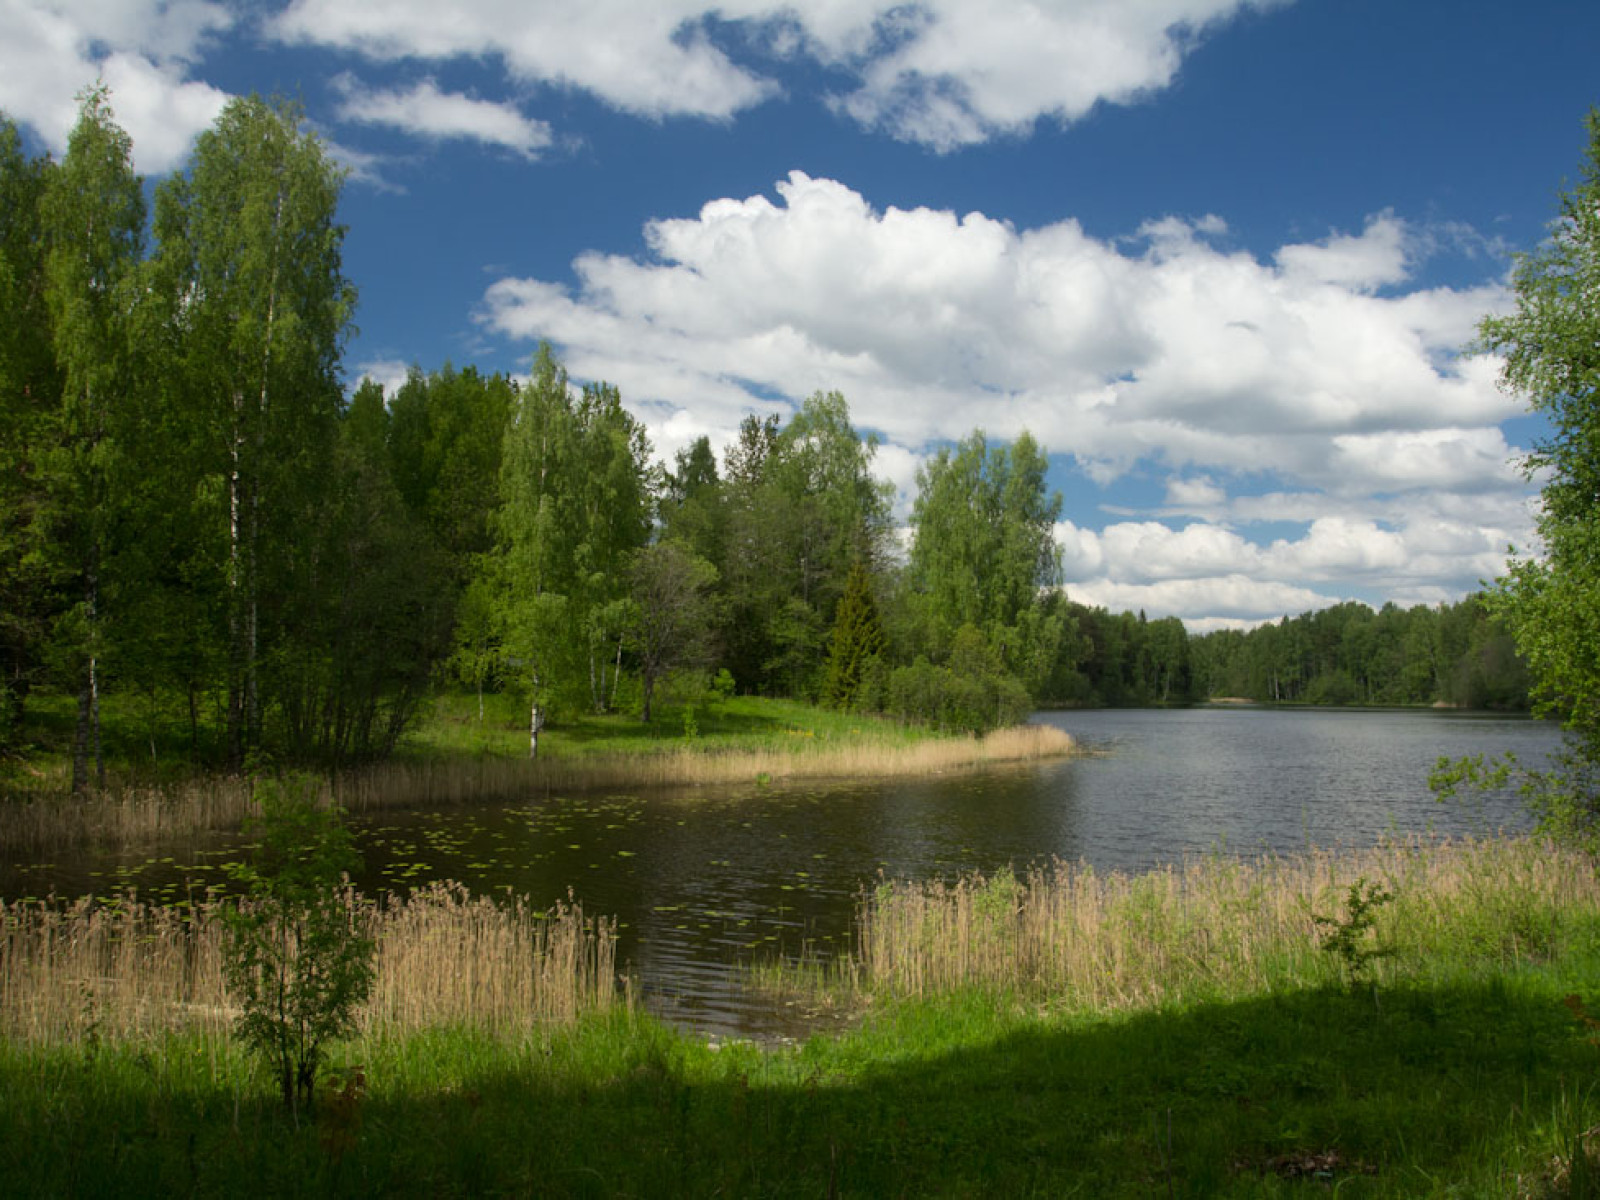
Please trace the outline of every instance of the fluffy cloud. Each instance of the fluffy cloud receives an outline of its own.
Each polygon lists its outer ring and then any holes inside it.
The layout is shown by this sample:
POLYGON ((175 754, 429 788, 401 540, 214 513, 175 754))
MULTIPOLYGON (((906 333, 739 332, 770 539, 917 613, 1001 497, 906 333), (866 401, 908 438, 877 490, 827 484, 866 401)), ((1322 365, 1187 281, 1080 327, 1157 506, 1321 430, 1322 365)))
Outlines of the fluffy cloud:
POLYGON ((485 323, 514 338, 547 337, 563 345, 576 374, 614 379, 630 394, 685 407, 730 427, 755 396, 797 396, 832 386, 845 391, 860 422, 914 449, 982 426, 1002 438, 1027 427, 1056 452, 1070 453, 1108 479, 1142 458, 1213 474, 1270 471, 1325 493, 1371 494, 1420 487, 1477 492, 1520 489, 1498 423, 1517 410, 1494 386, 1494 363, 1453 357, 1482 312, 1504 300, 1498 287, 1392 294, 1409 235, 1405 223, 1383 215, 1359 233, 1281 249, 1270 262, 1220 248, 1193 226, 1167 221, 1127 247, 1091 238, 1072 220, 1026 232, 986 217, 922 209, 877 211, 842 183, 795 172, 777 186, 778 197, 712 200, 693 218, 656 221, 645 229, 650 258, 589 254, 575 261, 576 290, 538 279, 501 279, 486 293, 485 323))
POLYGON ((335 88, 342 96, 338 114, 343 120, 391 127, 435 140, 466 139, 510 149, 530 159, 553 142, 549 125, 527 117, 511 105, 476 99, 462 94, 442 92, 433 79, 426 79, 405 91, 368 89, 347 73, 334 80, 335 88))
POLYGON ((1495 388, 1496 362, 1455 356, 1483 312, 1505 302, 1501 287, 1405 290, 1412 269, 1437 242, 1392 214, 1260 257, 1229 248, 1220 219, 1154 221, 1125 243, 1094 240, 1072 220, 1024 232, 979 213, 874 208, 845 184, 793 173, 769 196, 714 199, 694 217, 656 221, 646 228, 647 257, 588 254, 574 262, 575 288, 537 279, 502 278, 486 292, 482 321, 508 337, 557 341, 576 376, 610 378, 638 402, 659 443, 675 447, 697 432, 730 432, 745 411, 835 386, 849 397, 856 422, 888 437, 881 460, 905 495, 928 445, 982 427, 1002 439, 1025 428, 1105 483, 1138 464, 1169 473, 1164 506, 1097 531, 1066 523, 1060 531, 1070 590, 1084 600, 1206 620, 1255 621, 1348 597, 1407 598, 1457 595, 1502 569, 1507 542, 1527 542, 1526 486, 1507 461, 1514 452, 1498 424, 1519 410, 1495 388), (1290 490, 1259 495, 1262 478, 1288 483, 1290 490))
POLYGON ((1278 0, 1066 0, 1048 5, 986 0, 924 0, 910 5, 879 0, 840 0, 796 6, 787 0, 651 0, 596 0, 528 5, 517 0, 455 0, 446 18, 433 0, 391 0, 381 5, 352 5, 343 0, 296 0, 271 26, 281 38, 357 51, 373 59, 443 61, 464 56, 497 56, 516 79, 579 88, 624 111, 653 116, 689 115, 723 120, 780 92, 774 76, 788 58, 804 58, 854 83, 828 101, 861 124, 943 150, 1025 130, 1040 118, 1073 121, 1101 102, 1127 103, 1171 83, 1186 51, 1210 28, 1250 8, 1268 8, 1278 0))
POLYGON ((383 388, 387 398, 392 398, 407 381, 412 365, 401 359, 376 359, 358 365, 358 382, 370 381, 379 384, 383 388))
POLYGON ((1410 518, 1393 527, 1368 518, 1317 516, 1295 537, 1256 542, 1228 526, 1200 521, 1175 529, 1156 521, 1117 522, 1097 531, 1066 521, 1056 527, 1068 593, 1075 600, 1118 610, 1139 608, 1156 615, 1179 615, 1198 629, 1251 624, 1353 598, 1413 604, 1453 599, 1503 570, 1505 545, 1514 533, 1526 533, 1526 526, 1469 525, 1435 512, 1426 500, 1418 500, 1410 518))
POLYGON ((978 3, 973 0, 931 0, 909 10, 873 5, 872 20, 883 53, 852 53, 862 42, 862 25, 844 29, 828 46, 835 61, 851 62, 859 71, 860 87, 836 100, 842 109, 865 125, 888 129, 900 137, 945 150, 1027 130, 1041 116, 1071 122, 1101 103, 1126 103, 1168 85, 1201 32, 1252 5, 1232 0, 1088 0, 1050 5, 978 3))
POLYGON ((271 26, 281 38, 356 51, 375 61, 416 59, 442 62, 461 57, 497 56, 516 79, 585 89, 621 110, 647 116, 688 115, 724 119, 774 94, 776 86, 734 63, 697 23, 709 10, 703 5, 664 0, 643 4, 622 0, 584 0, 578 3, 525 4, 519 0, 456 0, 445 10, 434 0, 394 0, 378 5, 349 4, 344 0, 296 0, 271 26))
POLYGON ((213 37, 232 28, 234 17, 226 5, 208 0, 120 0, 111 6, 95 0, 8 0, 0 5, 0 109, 32 128, 59 154, 77 117, 77 93, 100 78, 110 87, 116 119, 132 137, 137 167, 156 174, 173 169, 186 154, 195 135, 210 125, 228 99, 224 92, 189 77, 190 67, 213 37))

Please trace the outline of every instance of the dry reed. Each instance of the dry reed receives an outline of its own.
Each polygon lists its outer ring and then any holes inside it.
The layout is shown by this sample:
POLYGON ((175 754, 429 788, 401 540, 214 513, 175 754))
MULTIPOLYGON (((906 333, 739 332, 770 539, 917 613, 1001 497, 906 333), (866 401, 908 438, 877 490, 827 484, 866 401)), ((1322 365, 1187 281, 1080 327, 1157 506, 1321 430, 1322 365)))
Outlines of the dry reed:
MULTIPOLYGON (((393 763, 337 777, 330 793, 351 813, 462 803, 487 797, 624 788, 658 788, 806 779, 865 778, 930 775, 959 769, 1060 758, 1074 751, 1073 738, 1055 727, 1030 725, 997 731, 982 738, 950 738, 902 745, 870 741, 734 751, 709 751, 681 744, 657 753, 548 757, 532 761, 516 758, 443 759, 424 763, 393 763)), ((124 788, 78 798, 67 794, 17 797, 0 806, 0 848, 23 854, 85 842, 122 845, 161 840, 200 831, 235 829, 255 810, 250 779, 212 777, 169 788, 124 788)))
MULTIPOLYGON (((586 918, 578 904, 562 904, 546 913, 521 902, 497 904, 453 884, 438 884, 409 896, 370 904, 351 894, 351 902, 376 942, 376 982, 360 1019, 364 1034, 401 1034, 450 1024, 514 1036, 629 1002, 629 992, 617 992, 614 927, 610 920, 586 918)), ((0 901, 0 1036, 24 1042, 123 1041, 178 1030, 223 1033, 238 1013, 225 983, 223 900, 213 897, 183 908, 150 904, 130 894, 109 904, 86 899, 70 904, 0 901)))
POLYGON ((834 980, 862 993, 913 997, 973 986, 1010 989, 1079 1011, 1128 1009, 1222 994, 1255 993, 1338 975, 1335 956, 1320 953, 1315 914, 1343 919, 1345 889, 1359 877, 1381 882, 1396 895, 1378 914, 1377 939, 1390 952, 1381 969, 1391 974, 1428 962, 1513 961, 1550 954, 1564 922, 1600 906, 1600 882, 1588 858, 1535 838, 1432 843, 1413 838, 1358 852, 1314 852, 1241 861, 1212 856, 1137 876, 1057 862, 1017 878, 1008 872, 947 882, 883 883, 859 902, 857 950, 835 969, 834 980))

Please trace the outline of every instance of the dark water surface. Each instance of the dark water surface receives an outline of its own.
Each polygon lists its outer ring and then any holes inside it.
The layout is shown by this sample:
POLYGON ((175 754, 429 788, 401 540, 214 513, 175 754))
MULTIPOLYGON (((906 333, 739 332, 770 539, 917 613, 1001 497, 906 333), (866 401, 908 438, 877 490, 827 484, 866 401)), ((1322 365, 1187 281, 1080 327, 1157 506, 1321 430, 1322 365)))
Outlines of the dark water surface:
MULTIPOLYGON (((1439 805, 1425 782, 1437 757, 1510 750, 1534 764, 1560 742, 1556 728, 1523 719, 1410 711, 1304 711, 1210 708, 1172 711, 1108 711, 1041 714, 1037 719, 1066 729, 1094 754, 1069 761, 920 780, 810 786, 736 787, 673 795, 597 795, 477 804, 428 812, 387 813, 355 822, 366 864, 362 889, 407 888, 435 879, 458 879, 476 891, 524 893, 541 906, 573 894, 589 912, 618 918, 622 952, 654 1009, 671 1019, 721 1032, 763 1036, 787 1029, 786 1015, 743 994, 739 967, 763 956, 830 950, 848 940, 857 892, 880 876, 920 879, 1051 860, 1084 860, 1101 870, 1138 870, 1212 850, 1235 853, 1369 845, 1389 833, 1465 834, 1520 829, 1527 821, 1513 795, 1457 807, 1439 805)), ((147 894, 180 895, 185 879, 212 880, 233 846, 215 842, 118 857, 64 857, 55 863, 0 866, 0 891, 7 895, 102 892, 132 881, 147 894)))

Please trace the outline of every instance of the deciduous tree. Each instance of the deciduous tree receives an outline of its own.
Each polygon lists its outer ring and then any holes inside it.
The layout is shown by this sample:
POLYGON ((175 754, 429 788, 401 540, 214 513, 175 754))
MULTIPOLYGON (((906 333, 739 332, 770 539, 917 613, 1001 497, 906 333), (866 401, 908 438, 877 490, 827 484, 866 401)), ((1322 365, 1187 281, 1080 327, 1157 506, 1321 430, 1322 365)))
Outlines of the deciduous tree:
POLYGON ((197 468, 216 483, 216 517, 225 527, 224 598, 229 756, 237 766, 261 739, 261 665, 264 655, 285 631, 275 623, 275 615, 308 585, 297 549, 302 533, 317 524, 320 487, 328 477, 340 401, 339 358, 354 306, 355 290, 342 272, 343 227, 335 220, 343 177, 294 105, 253 96, 229 101, 214 126, 198 138, 189 173, 169 179, 157 193, 158 279, 181 350, 188 415, 201 461, 197 468))
POLYGON ((106 89, 97 85, 82 95, 80 114, 61 165, 48 175, 42 198, 41 219, 45 248, 44 291, 62 392, 46 454, 42 455, 51 524, 50 543, 69 577, 72 602, 57 622, 57 646, 78 689, 79 707, 72 776, 74 791, 85 787, 91 744, 102 781, 99 716, 101 662, 104 652, 105 584, 116 548, 112 540, 124 500, 116 485, 119 452, 118 425, 126 422, 134 375, 131 309, 139 296, 132 284, 142 258, 145 217, 142 183, 132 170, 131 140, 114 122, 106 89))
POLYGON ((0 113, 0 314, 0 476, 0 748, 4 748, 20 724, 25 697, 42 667, 46 628, 51 616, 51 591, 39 552, 44 534, 38 523, 42 501, 37 462, 46 440, 46 422, 54 416, 61 394, 45 296, 45 254, 40 202, 51 166, 47 158, 25 156, 16 125, 0 113))
POLYGON ((1523 463, 1529 478, 1542 480, 1538 554, 1517 557, 1488 599, 1492 609, 1504 618, 1532 671, 1543 711, 1559 716, 1571 737, 1565 772, 1539 780, 1543 811, 1556 827, 1594 844, 1600 830, 1600 612, 1600 110, 1591 110, 1586 119, 1587 145, 1578 183, 1561 192, 1557 217, 1543 246, 1518 260, 1513 277, 1515 311, 1482 321, 1479 346, 1504 357, 1500 383, 1548 421, 1551 433, 1538 441, 1523 463))
POLYGON ((642 686, 642 721, 650 722, 655 688, 667 673, 678 668, 706 665, 711 659, 715 624, 712 588, 718 575, 714 566, 677 542, 665 541, 640 549, 629 568, 633 617, 627 624, 628 638, 638 665, 642 686))

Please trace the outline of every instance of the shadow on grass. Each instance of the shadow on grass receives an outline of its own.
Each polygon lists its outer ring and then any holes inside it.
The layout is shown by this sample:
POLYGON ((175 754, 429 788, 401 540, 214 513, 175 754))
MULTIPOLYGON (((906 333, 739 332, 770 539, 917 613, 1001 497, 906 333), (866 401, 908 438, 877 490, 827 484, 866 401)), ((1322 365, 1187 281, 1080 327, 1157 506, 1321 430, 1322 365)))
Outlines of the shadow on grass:
POLYGON ((431 1052, 410 1044, 394 1063, 369 1063, 374 1093, 352 1113, 325 1104, 318 1122, 296 1131, 253 1090, 241 1117, 230 1095, 125 1085, 93 1100, 67 1069, 6 1070, 0 1189, 9 1194, 257 1194, 418 1195, 533 1194, 550 1196, 1253 1195, 1339 1190, 1341 1195, 1518 1194, 1513 1172, 1541 1172, 1560 1136, 1595 1123, 1596 1054, 1551 992, 1494 984, 1386 990, 1379 998, 1320 990, 1069 1027, 995 1018, 995 1001, 970 996, 886 1015, 856 1035, 772 1057, 738 1046, 714 1054, 643 1018, 612 1018, 523 1053, 442 1049, 427 1091, 397 1094, 382 1075, 431 1052))
MULTIPOLYGON (((600 718, 578 717, 551 728, 573 746, 602 748, 627 745, 645 739, 668 739, 683 736, 687 705, 661 705, 656 708, 651 722, 645 724, 635 716, 615 716, 600 718)), ((708 706, 694 708, 694 718, 698 736, 767 737, 782 734, 791 727, 792 721, 786 712, 754 711, 746 708, 730 711, 718 711, 708 706)))

